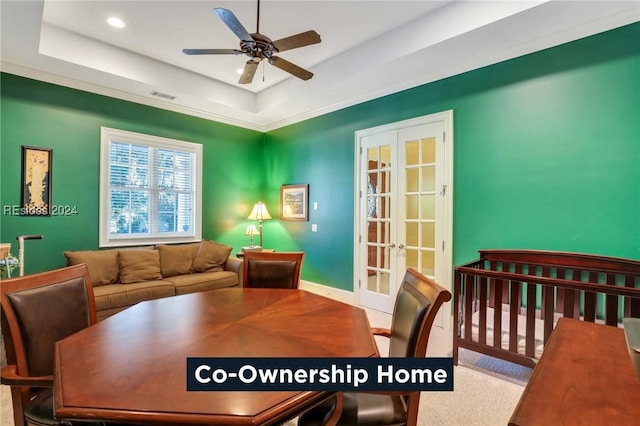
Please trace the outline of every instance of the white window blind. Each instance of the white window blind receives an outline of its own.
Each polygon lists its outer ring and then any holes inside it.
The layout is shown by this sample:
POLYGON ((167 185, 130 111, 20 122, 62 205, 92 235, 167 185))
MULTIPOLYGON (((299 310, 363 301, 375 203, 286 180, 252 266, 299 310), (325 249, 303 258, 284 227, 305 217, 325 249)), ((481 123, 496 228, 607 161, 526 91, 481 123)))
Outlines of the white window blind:
POLYGON ((101 131, 100 246, 117 246, 196 241, 201 240, 201 166, 202 148, 200 144, 157 137, 102 127, 101 131))

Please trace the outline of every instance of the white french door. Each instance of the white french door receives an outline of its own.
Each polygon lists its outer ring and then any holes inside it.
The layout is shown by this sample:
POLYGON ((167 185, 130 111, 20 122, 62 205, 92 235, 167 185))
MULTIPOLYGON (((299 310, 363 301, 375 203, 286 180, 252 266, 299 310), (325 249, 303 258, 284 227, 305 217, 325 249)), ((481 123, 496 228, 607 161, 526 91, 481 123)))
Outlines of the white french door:
MULTIPOLYGON (((392 313, 398 287, 407 268, 411 267, 434 279, 447 288, 451 289, 452 160, 452 111, 436 114, 356 132, 356 149, 359 154, 356 167, 357 173, 357 186, 355 264, 357 299, 360 305, 385 312, 392 313)), ((450 324, 441 317, 438 324, 448 328, 450 324)), ((449 312, 449 306, 444 306, 441 312, 449 312)))

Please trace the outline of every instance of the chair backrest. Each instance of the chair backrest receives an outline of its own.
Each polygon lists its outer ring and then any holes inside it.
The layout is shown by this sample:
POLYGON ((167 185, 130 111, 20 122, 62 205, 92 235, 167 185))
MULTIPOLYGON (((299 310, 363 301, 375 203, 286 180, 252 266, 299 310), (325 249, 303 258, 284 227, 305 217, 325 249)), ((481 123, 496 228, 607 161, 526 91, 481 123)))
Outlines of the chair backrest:
POLYGON ((451 299, 451 293, 431 279, 410 268, 406 272, 398 292, 393 313, 389 346, 389 357, 425 357, 428 340, 434 319, 441 305, 451 299))
MULTIPOLYGON (((389 344, 389 357, 425 357, 429 336, 435 318, 442 304, 452 299, 452 294, 433 280, 410 268, 406 272, 397 295, 392 318, 391 333, 389 344)), ((420 394, 416 392, 405 397, 407 412, 407 425, 416 425, 420 394)))
MULTIPOLYGON (((96 312, 93 288, 85 263, 76 266, 3 280, 0 285, 0 297, 2 332, 8 365, 15 365, 15 374, 26 377, 38 377, 53 378, 55 342, 64 338, 96 322, 96 312)), ((11 391, 15 425, 27 424, 22 412, 36 389, 12 386, 11 391)))
POLYGON ((7 363, 16 365, 16 372, 23 376, 44 376, 53 374, 54 343, 96 322, 96 310, 93 289, 86 265, 82 264, 76 266, 3 280, 0 290, 0 302, 2 309, 2 331, 7 353, 7 363))
POLYGON ((281 252, 249 251, 244 254, 243 277, 243 287, 258 288, 272 288, 297 289, 299 284, 300 278, 301 268, 304 256, 304 252, 281 252))

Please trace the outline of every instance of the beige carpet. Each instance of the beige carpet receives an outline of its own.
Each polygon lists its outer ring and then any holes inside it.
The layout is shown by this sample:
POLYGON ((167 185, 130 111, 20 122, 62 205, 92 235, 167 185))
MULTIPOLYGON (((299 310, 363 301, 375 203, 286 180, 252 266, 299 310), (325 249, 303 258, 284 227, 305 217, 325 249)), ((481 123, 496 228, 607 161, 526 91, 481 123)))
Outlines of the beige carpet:
MULTIPOLYGON (((418 421, 419 426, 483 426, 506 425, 522 393, 530 371, 524 368, 462 350, 460 357, 460 365, 454 368, 454 392, 424 392, 421 397, 418 421)), ((431 333, 428 351, 428 356, 451 356, 452 334, 440 328, 434 328, 431 333)), ((10 394, 7 386, 0 386, 1 407, 0 414, 0 426, 13 426, 10 394)), ((377 311, 366 310, 372 327, 390 327, 391 316, 377 311)), ((389 349, 385 338, 376 338, 382 355, 386 354, 389 349)), ((296 421, 288 422, 286 426, 294 426, 296 421)), ((323 295, 341 297, 324 292, 323 295)))

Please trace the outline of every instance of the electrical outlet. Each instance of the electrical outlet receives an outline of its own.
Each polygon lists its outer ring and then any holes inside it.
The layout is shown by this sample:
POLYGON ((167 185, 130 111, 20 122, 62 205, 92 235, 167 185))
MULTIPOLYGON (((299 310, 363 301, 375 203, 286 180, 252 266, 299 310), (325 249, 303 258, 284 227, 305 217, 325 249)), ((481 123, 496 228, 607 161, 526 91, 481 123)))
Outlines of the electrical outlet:
POLYGON ((311 227, 312 232, 317 232, 317 224, 312 224, 311 227))

